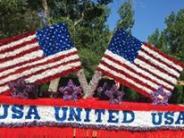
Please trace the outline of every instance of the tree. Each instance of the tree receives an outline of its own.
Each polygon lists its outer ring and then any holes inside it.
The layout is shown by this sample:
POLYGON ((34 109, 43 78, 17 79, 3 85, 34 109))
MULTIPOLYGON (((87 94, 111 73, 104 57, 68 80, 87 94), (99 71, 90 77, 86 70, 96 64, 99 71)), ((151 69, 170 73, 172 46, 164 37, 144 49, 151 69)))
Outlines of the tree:
POLYGON ((1 15, 0 22, 0 38, 22 33, 26 31, 31 31, 36 29, 40 24, 39 18, 38 17, 36 11, 33 11, 29 6, 29 4, 27 0, 1 0, 0 3, 0 17, 1 15))
POLYGON ((170 54, 171 54, 181 60, 184 61, 184 30, 184 9, 181 10, 176 13, 172 12, 171 15, 166 18, 165 22, 167 27, 166 28, 164 31, 166 40, 167 40, 167 46, 168 44, 170 54))
POLYGON ((160 49, 165 52, 168 52, 168 48, 164 45, 166 45, 166 40, 163 32, 160 32, 158 28, 153 32, 153 34, 149 36, 148 37, 148 43, 151 44, 152 44, 156 47, 160 49))
POLYGON ((131 33, 131 30, 134 24, 134 13, 132 5, 132 0, 129 0, 123 4, 120 8, 118 12, 120 16, 120 20, 118 22, 117 26, 118 28, 122 28, 126 31, 130 33, 131 33))
POLYGON ((177 13, 172 12, 165 20, 166 27, 163 31, 159 31, 157 28, 154 33, 148 37, 148 39, 149 43, 151 43, 155 44, 158 48, 160 48, 164 51, 180 60, 184 61, 184 27, 183 29, 184 23, 184 9, 182 9, 177 12, 177 13))

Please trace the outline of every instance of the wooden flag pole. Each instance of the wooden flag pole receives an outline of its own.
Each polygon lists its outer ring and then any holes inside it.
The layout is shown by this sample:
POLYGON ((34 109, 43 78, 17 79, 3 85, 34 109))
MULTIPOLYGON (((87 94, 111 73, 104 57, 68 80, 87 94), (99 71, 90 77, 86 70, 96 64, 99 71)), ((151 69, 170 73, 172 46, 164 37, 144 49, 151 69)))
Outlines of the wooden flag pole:
POLYGON ((84 98, 92 97, 93 96, 96 89, 100 80, 101 80, 102 76, 102 72, 100 71, 98 71, 96 70, 89 84, 90 90, 85 96, 84 98))
POLYGON ((86 77, 84 73, 84 69, 79 69, 81 70, 77 71, 77 76, 79 80, 81 86, 83 90, 84 94, 83 98, 87 98, 89 94, 90 90, 90 86, 88 84, 86 77))

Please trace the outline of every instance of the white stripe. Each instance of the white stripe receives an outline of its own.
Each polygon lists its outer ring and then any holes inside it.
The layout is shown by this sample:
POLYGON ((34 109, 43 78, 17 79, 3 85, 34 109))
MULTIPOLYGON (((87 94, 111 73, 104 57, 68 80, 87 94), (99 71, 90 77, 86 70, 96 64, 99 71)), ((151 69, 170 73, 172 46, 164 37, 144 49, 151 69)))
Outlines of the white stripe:
POLYGON ((39 45, 36 41, 36 43, 25 45, 25 46, 20 48, 13 51, 8 52, 1 54, 0 55, 0 59, 7 58, 8 57, 15 56, 20 53, 30 49, 32 48, 39 47, 39 45))
POLYGON ((11 48, 20 44, 25 43, 23 42, 34 40, 32 39, 36 38, 36 37, 35 33, 34 35, 31 35, 23 38, 16 41, 14 41, 5 45, 0 46, 0 51, 4 50, 8 48, 11 48))
POLYGON ((157 52, 144 45, 142 45, 142 48, 146 51, 151 54, 155 57, 160 59, 162 61, 166 63, 179 70, 179 71, 183 71, 183 68, 179 65, 176 64, 170 60, 169 60, 163 56, 161 55, 157 52))
POLYGON ((172 83, 172 84, 176 84, 177 82, 178 81, 174 78, 162 72, 155 68, 156 67, 151 66, 145 62, 138 59, 135 59, 134 62, 136 64, 145 69, 146 69, 151 72, 155 74, 156 75, 158 75, 164 79, 172 83))
POLYGON ((9 88, 6 84, 5 86, 0 86, 0 93, 4 92, 9 90, 9 88))
MULTIPOLYGON (((44 79, 46 77, 52 76, 58 73, 69 70, 70 69, 75 68, 81 66, 81 62, 80 61, 73 63, 69 63, 63 67, 63 65, 62 65, 57 68, 53 68, 55 69, 48 70, 39 74, 34 75, 30 77, 27 79, 25 80, 28 82, 32 83, 38 80, 44 79)), ((6 84, 5 86, 1 86, 0 89, 0 93, 4 92, 10 89, 9 88, 6 84)))
POLYGON ((0 65, 0 69, 1 69, 14 65, 27 61, 38 58, 39 57, 43 57, 43 51, 42 50, 38 50, 38 51, 33 52, 25 55, 21 57, 13 59, 9 61, 1 63, 0 65))
POLYGON ((25 80, 28 82, 32 83, 36 81, 44 79, 44 78, 52 76, 58 73, 60 73, 68 70, 74 68, 79 67, 81 66, 81 62, 79 61, 74 63, 69 63, 63 66, 63 65, 60 66, 56 68, 49 70, 46 71, 35 75, 33 75, 27 79, 25 80))
POLYGON ((157 60, 156 60, 150 56, 148 55, 144 52, 140 50, 138 53, 138 55, 144 58, 155 65, 160 67, 164 70, 170 74, 172 74, 177 77, 181 76, 180 75, 179 73, 166 65, 162 63, 157 60))
MULTIPOLYGON (((112 66, 126 73, 127 74, 128 74, 133 77, 137 79, 138 80, 140 80, 146 84, 152 87, 152 88, 157 90, 160 86, 149 80, 145 79, 141 76, 131 71, 126 68, 115 63, 108 59, 103 57, 102 60, 103 61, 107 64, 112 66)), ((167 92, 170 92, 166 89, 163 89, 167 92)))
POLYGON ((63 63, 70 61, 70 60, 79 59, 79 56, 77 55, 71 55, 73 56, 66 57, 58 61, 52 62, 54 63, 48 63, 50 64, 45 63, 45 65, 42 65, 31 68, 28 70, 22 71, 24 72, 14 74, 9 76, 5 78, 0 80, 0 85, 4 84, 11 81, 15 80, 21 77, 29 75, 41 70, 49 68, 53 68, 51 67, 56 66, 63 63))
POLYGON ((72 49, 64 51, 57 53, 54 55, 49 56, 44 58, 37 61, 36 61, 22 65, 23 66, 19 66, 3 71, 4 72, 0 72, 0 77, 6 76, 7 75, 18 70, 19 69, 29 66, 34 66, 34 65, 43 63, 51 59, 56 58, 60 56, 69 54, 70 53, 75 52, 78 50, 76 48, 72 48, 72 49))
POLYGON ((124 58, 117 55, 108 50, 106 50, 105 54, 115 59, 116 60, 117 60, 123 64, 127 65, 128 66, 137 72, 143 75, 145 75, 151 79, 157 82, 162 85, 167 87, 171 89, 175 89, 173 88, 175 87, 166 82, 157 78, 157 77, 149 73, 144 70, 143 70, 137 66, 126 60, 124 58))
POLYGON ((141 89, 150 94, 152 93, 152 89, 151 91, 150 89, 143 86, 138 83, 137 83, 134 81, 128 78, 124 75, 114 71, 101 64, 98 66, 98 67, 105 71, 106 71, 112 74, 117 77, 121 78, 126 81, 141 89))

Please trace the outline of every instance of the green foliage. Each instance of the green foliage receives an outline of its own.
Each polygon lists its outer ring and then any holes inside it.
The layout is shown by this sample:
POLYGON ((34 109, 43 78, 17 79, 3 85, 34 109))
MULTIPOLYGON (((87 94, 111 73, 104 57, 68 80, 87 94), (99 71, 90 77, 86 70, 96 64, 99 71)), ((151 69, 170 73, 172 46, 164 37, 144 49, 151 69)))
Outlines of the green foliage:
POLYGON ((118 22, 117 26, 118 28, 122 28, 126 31, 130 33, 131 33, 131 30, 134 24, 134 13, 132 5, 132 1, 130 0, 129 0, 122 5, 121 6, 118 12, 120 16, 120 20, 118 22))
POLYGON ((0 17, 1 15, 0 22, 0 38, 1 38, 17 34, 27 31, 30 31, 35 30, 40 23, 35 11, 29 8, 29 5, 27 1, 25 0, 1 0, 0 3, 0 17))
POLYGON ((182 9, 176 13, 173 12, 165 19, 166 27, 163 31, 159 31, 157 28, 154 33, 148 37, 149 44, 150 43, 154 44, 159 48, 160 48, 165 52, 175 57, 180 60, 184 61, 184 26, 184 9, 182 9))

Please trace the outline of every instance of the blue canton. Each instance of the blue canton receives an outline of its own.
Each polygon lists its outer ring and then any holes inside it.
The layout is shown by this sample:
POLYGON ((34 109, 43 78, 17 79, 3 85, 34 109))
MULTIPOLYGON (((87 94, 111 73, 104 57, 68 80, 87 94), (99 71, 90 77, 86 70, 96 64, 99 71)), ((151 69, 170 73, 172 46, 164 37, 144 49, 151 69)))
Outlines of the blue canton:
POLYGON ((61 24, 57 24, 55 25, 49 26, 42 29, 38 30, 36 34, 39 44, 41 48, 44 52, 44 55, 47 56, 55 54, 62 51, 68 50, 74 47, 74 45, 72 41, 71 40, 70 35, 66 26, 67 25, 61 24))
POLYGON ((136 57, 137 57, 138 53, 139 49, 140 50, 142 43, 134 37, 124 31, 122 30, 124 29, 118 29, 112 39, 109 45, 108 50, 109 50, 115 54, 119 55, 120 56, 131 62, 133 62, 136 57))

